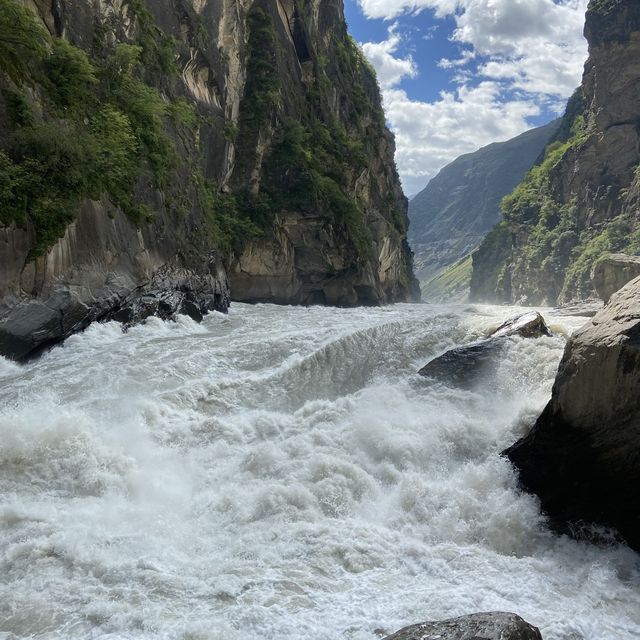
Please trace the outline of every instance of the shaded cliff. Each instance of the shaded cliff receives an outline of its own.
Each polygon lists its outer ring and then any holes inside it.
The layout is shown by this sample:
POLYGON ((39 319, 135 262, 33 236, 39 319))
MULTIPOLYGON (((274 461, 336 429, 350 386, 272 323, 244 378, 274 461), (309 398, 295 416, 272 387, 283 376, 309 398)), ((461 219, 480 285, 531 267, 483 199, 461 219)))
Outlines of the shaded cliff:
POLYGON ((407 211, 393 160, 394 142, 385 126, 375 75, 347 33, 340 0, 197 1, 193 0, 59 0, 55 2, 0 0, 0 351, 19 357, 115 310, 138 291, 147 295, 161 269, 163 285, 202 295, 201 308, 226 309, 230 293, 237 299, 294 303, 371 304, 411 299, 418 294, 406 241, 407 211))
POLYGON ((409 240, 415 254, 415 267, 417 278, 427 281, 474 250, 500 219, 500 201, 513 190, 532 166, 558 128, 560 121, 554 121, 544 126, 530 130, 506 142, 491 144, 475 152, 461 156, 445 167, 429 183, 426 188, 413 198, 409 204, 410 227, 409 240))
POLYGON ((503 203, 503 220, 490 234, 475 255, 471 289, 472 298, 537 304, 563 302, 595 296, 589 275, 594 264, 606 253, 621 251, 633 254, 640 252, 639 208, 640 200, 640 105, 637 88, 640 82, 640 5, 630 0, 592 0, 586 13, 585 35, 589 43, 589 55, 580 89, 569 102, 559 133, 548 147, 542 160, 503 203))

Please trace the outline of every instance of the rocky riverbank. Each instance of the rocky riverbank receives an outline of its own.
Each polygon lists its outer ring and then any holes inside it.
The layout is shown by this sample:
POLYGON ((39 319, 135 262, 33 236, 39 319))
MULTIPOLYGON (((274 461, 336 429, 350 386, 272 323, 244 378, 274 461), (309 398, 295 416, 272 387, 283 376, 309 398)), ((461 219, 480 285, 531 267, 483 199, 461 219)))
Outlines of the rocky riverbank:
POLYGON ((529 434, 505 452, 518 469, 522 486, 540 497, 542 506, 558 530, 600 539, 608 534, 603 530, 597 531, 591 525, 614 529, 634 548, 640 550, 640 397, 640 278, 636 278, 612 296, 607 305, 573 336, 567 345, 554 386, 551 400, 529 434))

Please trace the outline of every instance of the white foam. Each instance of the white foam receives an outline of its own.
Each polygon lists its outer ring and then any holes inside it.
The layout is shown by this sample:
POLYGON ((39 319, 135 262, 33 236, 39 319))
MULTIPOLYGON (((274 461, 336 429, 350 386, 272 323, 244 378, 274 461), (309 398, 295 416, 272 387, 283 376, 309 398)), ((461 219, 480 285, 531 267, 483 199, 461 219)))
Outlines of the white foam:
MULTIPOLYGON (((498 453, 521 434, 545 405, 564 343, 560 337, 531 340, 511 338, 494 385, 463 391, 423 380, 414 371, 447 347, 479 338, 519 310, 495 307, 405 305, 355 310, 234 305, 229 315, 210 314, 200 326, 187 318, 173 324, 152 320, 123 334, 118 324, 94 325, 37 361, 19 367, 1 360, 11 371, 0 386, 0 542, 4 554, 0 582, 0 631, 21 637, 216 640, 283 638, 373 640, 379 628, 390 632, 412 622, 492 609, 513 610, 541 627, 546 640, 629 640, 640 635, 640 577, 637 556, 624 547, 598 548, 549 534, 535 498, 519 493, 512 468, 498 453)), ((543 311, 546 318, 570 334, 582 321, 543 311)))

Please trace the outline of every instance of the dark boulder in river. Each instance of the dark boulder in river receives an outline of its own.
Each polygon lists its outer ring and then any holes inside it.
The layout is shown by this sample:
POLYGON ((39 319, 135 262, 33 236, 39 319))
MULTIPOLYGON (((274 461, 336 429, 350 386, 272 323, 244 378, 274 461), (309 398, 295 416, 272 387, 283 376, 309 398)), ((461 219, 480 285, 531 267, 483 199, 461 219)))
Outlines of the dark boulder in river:
POLYGON ((512 336, 531 337, 538 337, 551 335, 542 316, 537 312, 530 312, 509 320, 498 327, 488 338, 452 349, 431 361, 419 371, 420 375, 431 378, 463 388, 469 388, 490 372, 491 368, 499 359, 502 352, 506 345, 505 338, 512 336))
POLYGON ((594 524, 617 529, 633 548, 640 550, 640 276, 612 296, 608 304, 571 338, 566 347, 554 385, 551 400, 529 434, 505 452, 520 472, 520 481, 524 488, 539 495, 543 506, 555 528, 571 533, 593 532, 584 524, 594 524))
POLYGON ((551 335, 542 315, 538 312, 533 311, 516 317, 505 322, 492 332, 490 337, 495 338, 513 336, 517 335, 521 337, 530 338, 534 338, 551 335))
POLYGON ((542 636, 537 628, 529 624, 520 617, 512 613, 496 612, 479 613, 437 622, 428 622, 407 627, 384 639, 385 640, 542 640, 542 636))

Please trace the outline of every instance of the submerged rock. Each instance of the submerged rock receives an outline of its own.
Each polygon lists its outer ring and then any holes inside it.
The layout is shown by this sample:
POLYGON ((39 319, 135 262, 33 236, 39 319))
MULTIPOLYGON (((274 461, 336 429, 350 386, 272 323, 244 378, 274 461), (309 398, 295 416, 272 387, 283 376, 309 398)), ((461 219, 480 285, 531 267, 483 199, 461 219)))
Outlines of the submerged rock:
POLYGON ((540 631, 515 614, 502 612, 491 612, 489 613, 479 613, 437 622, 428 622, 407 627, 385 638, 384 640, 543 640, 540 631))
POLYGON ((630 281, 640 275, 640 257, 623 254, 611 254, 596 263, 591 273, 591 280, 595 290, 602 300, 607 302, 612 295, 630 281))
POLYGON ((543 508, 552 519, 552 525, 561 531, 584 534, 589 523, 616 528, 633 548, 640 549, 640 276, 611 297, 610 302, 571 338, 566 348, 555 382, 551 400, 529 434, 505 452, 520 472, 520 481, 524 488, 539 495, 543 508))
POLYGON ((420 375, 431 378, 463 388, 470 388, 478 381, 490 373, 491 369, 499 360, 506 343, 504 339, 511 336, 519 336, 527 338, 534 338, 551 335, 542 316, 537 312, 532 312, 510 319, 501 325, 486 339, 478 341, 452 349, 431 361, 419 371, 420 375))

